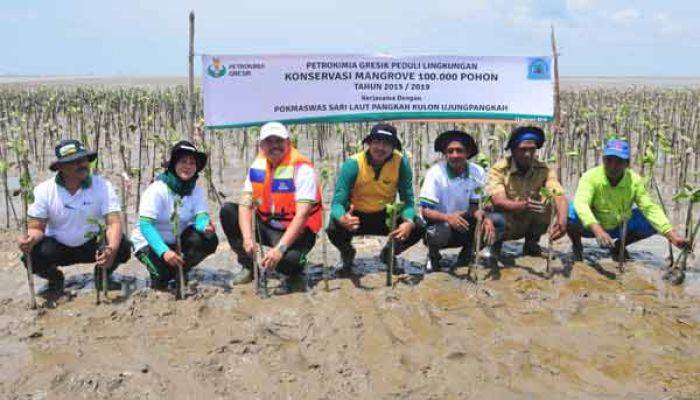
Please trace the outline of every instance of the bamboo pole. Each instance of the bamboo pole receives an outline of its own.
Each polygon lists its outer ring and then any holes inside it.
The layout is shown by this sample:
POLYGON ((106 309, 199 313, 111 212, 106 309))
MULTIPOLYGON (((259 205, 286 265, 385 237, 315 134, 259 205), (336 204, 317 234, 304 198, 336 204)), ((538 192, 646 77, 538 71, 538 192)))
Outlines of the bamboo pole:
POLYGON ((559 54, 557 48, 554 27, 551 25, 551 39, 553 63, 554 87, 554 118, 552 130, 553 136, 553 141, 556 137, 558 147, 557 148, 557 162, 558 174, 560 181, 562 178, 562 167, 564 159, 563 155, 564 155, 563 139, 560 134, 561 112, 560 83, 558 65, 558 56, 559 54))
POLYGON ((189 102, 188 135, 187 139, 191 141, 194 136, 194 130, 196 114, 196 103, 194 87, 194 36, 195 18, 194 11, 191 11, 189 15, 189 84, 188 88, 189 102))

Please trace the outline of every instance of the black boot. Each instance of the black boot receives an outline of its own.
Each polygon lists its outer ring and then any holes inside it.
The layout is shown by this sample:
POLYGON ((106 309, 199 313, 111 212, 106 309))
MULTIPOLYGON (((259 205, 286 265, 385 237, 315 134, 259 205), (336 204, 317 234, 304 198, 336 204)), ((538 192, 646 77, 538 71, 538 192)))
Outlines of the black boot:
MULTIPOLYGON (((617 262, 620 262, 620 252, 621 242, 620 240, 616 240, 613 247, 610 251, 612 259, 617 262)), ((624 258, 625 261, 630 260, 630 255, 626 249, 626 247, 623 252, 624 258)))
MULTIPOLYGON (((102 268, 95 266, 93 272, 94 283, 96 290, 101 291, 102 289, 102 268)), ((107 278, 107 286, 109 291, 114 290, 121 290, 121 284, 113 279, 113 278, 108 271, 107 278)))
POLYGON ((355 254, 356 256, 356 251, 353 247, 349 247, 348 249, 340 251, 342 265, 341 269, 337 271, 337 276, 351 276, 353 273, 352 268, 354 264, 355 254))
MULTIPOLYGON (((387 244, 382 250, 379 257, 381 262, 385 264, 388 269, 390 261, 390 248, 387 244)), ((399 275, 403 273, 403 269, 399 267, 398 262, 396 255, 393 258, 393 275, 399 275)))
POLYGON ((428 258, 428 262, 426 265, 426 272, 428 273, 441 270, 440 262, 442 259, 441 255, 439 251, 435 251, 429 250, 428 258))
POLYGON ((459 254, 455 263, 452 268, 462 267, 469 266, 473 259, 472 255, 473 255, 472 249, 468 246, 464 246, 461 250, 459 254))
POLYGON ((539 257, 543 254, 540 246, 538 243, 538 239, 530 238, 526 238, 525 242, 523 246, 523 253, 522 251, 523 256, 528 256, 539 257))

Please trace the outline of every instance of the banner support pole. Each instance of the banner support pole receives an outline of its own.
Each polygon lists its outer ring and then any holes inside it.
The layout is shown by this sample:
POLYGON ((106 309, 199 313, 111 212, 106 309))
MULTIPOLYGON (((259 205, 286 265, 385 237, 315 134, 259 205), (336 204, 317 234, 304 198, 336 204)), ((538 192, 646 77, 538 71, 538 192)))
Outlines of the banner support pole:
POLYGON ((560 132, 561 114, 560 85, 558 63, 558 50, 556 44, 555 33, 553 25, 551 27, 551 40, 553 63, 554 89, 554 97, 553 114, 554 119, 552 128, 553 136, 557 141, 557 164, 559 180, 563 182, 562 171, 564 160, 564 150, 563 139, 560 132))
POLYGON ((196 106, 194 86, 194 31, 195 17, 193 9, 189 15, 189 54, 188 58, 189 64, 189 80, 188 84, 189 100, 188 136, 187 140, 192 141, 194 138, 194 130, 196 114, 195 110, 196 106))

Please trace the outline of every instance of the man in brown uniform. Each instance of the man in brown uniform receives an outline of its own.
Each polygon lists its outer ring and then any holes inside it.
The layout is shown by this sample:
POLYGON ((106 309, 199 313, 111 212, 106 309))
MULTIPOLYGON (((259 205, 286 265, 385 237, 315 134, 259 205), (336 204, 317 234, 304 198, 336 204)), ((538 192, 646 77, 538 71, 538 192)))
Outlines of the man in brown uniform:
POLYGON ((512 154, 493 165, 489 172, 486 188, 486 193, 490 195, 494 211, 489 215, 496 228, 496 241, 492 249, 492 256, 498 257, 504 240, 516 240, 524 237, 523 255, 541 256, 541 249, 538 244, 540 236, 547 231, 552 210, 550 205, 543 202, 540 190, 545 187, 553 195, 557 216, 551 234, 554 240, 558 239, 566 233, 568 203, 564 195, 564 191, 554 171, 536 157, 536 152, 544 143, 544 132, 538 127, 523 126, 513 129, 506 147, 512 154))

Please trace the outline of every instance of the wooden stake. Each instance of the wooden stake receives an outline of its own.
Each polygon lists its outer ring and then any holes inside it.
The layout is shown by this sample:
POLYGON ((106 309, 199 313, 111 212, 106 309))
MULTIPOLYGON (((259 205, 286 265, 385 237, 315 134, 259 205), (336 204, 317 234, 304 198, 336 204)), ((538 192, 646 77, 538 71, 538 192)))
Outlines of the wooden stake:
POLYGON ((194 130, 196 114, 195 110, 196 108, 196 103, 194 87, 194 30, 195 18, 194 11, 191 11, 189 15, 189 94, 189 113, 188 140, 191 141, 194 136, 194 130))
POLYGON ((558 147, 557 148, 557 162, 558 174, 560 181, 562 178, 562 167, 564 159, 564 152, 563 139, 560 132, 561 114, 560 83, 558 65, 558 53, 555 36, 554 28, 552 25, 551 30, 551 39, 553 63, 554 87, 554 104, 553 106, 554 118, 552 130, 553 134, 553 139, 556 138, 558 147))

